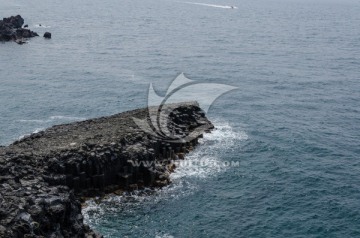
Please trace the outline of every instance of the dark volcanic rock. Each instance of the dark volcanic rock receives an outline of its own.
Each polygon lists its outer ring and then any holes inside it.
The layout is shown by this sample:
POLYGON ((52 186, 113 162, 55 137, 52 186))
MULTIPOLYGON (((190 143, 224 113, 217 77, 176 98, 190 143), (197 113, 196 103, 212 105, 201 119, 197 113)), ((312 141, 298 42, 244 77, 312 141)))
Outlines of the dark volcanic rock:
POLYGON ((146 132, 138 127, 133 118, 149 120, 149 116, 158 113, 158 108, 140 109, 111 116, 63 125, 54 126, 44 131, 29 136, 6 147, 0 147, 0 237, 101 237, 83 223, 80 200, 85 196, 97 196, 121 190, 127 190, 140 189, 144 187, 161 187, 170 183, 169 174, 174 169, 173 160, 181 158, 196 145, 199 138, 204 132, 214 128, 196 102, 165 105, 161 110, 166 112, 166 120, 159 120, 161 132, 152 133, 146 132), (170 136, 166 132, 171 132, 170 136))
POLYGON ((15 16, 12 16, 8 18, 3 18, 3 20, 0 20, 0 41, 17 41, 17 43, 21 44, 25 42, 23 39, 25 38, 29 38, 34 37, 39 35, 37 33, 30 30, 29 29, 21 28, 24 23, 24 19, 19 15, 15 16))
POLYGON ((45 32, 43 37, 49 39, 51 39, 51 33, 49 32, 45 32))
POLYGON ((15 16, 12 16, 8 18, 3 18, 2 22, 12 28, 21 28, 21 27, 24 23, 24 19, 19 15, 15 16))

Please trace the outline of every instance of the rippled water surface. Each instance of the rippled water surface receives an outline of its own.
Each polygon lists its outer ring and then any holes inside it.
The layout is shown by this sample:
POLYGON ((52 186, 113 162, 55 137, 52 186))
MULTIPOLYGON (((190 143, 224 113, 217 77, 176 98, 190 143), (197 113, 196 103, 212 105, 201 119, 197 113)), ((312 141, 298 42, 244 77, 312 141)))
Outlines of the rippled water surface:
POLYGON ((91 200, 83 211, 87 223, 108 237, 360 237, 360 232, 360 99, 360 2, 356 0, 311 0, 207 1, 133 0, 30 1, 18 0, 10 1, 0 0, 0 18, 21 13, 30 28, 41 35, 49 30, 54 38, 48 40, 38 37, 21 46, 14 43, 0 43, 0 144, 6 145, 26 134, 46 128, 52 125, 106 115, 146 106, 148 85, 152 83, 159 94, 164 95, 172 80, 181 72, 196 81, 228 84, 239 88, 219 98, 211 107, 208 115, 218 129, 211 134, 206 135, 201 144, 187 158, 194 166, 180 166, 172 176, 173 184, 165 189, 110 197, 100 205, 91 200))

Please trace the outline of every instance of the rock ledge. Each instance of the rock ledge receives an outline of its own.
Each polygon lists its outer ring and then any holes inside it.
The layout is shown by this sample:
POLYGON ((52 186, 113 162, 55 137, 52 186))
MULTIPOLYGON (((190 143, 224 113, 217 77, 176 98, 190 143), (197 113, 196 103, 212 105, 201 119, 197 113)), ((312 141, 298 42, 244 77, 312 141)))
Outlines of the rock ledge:
POLYGON ((213 126, 195 101, 190 103, 170 104, 161 109, 168 111, 167 129, 180 138, 187 138, 180 140, 169 140, 146 133, 137 126, 133 118, 146 119, 159 108, 153 107, 120 113, 116 115, 62 125, 54 126, 46 130, 26 137, 6 147, 0 147, 0 237, 102 237, 84 224, 81 212, 81 202, 83 197, 101 196, 119 190, 126 190, 141 189, 145 187, 161 187, 170 183, 169 174, 174 168, 172 161, 176 159, 183 159, 185 154, 194 147, 204 132, 211 130, 213 126), (158 162, 149 165, 143 161, 158 162))
POLYGON ((26 42, 25 39, 37 36, 39 35, 37 33, 30 30, 22 27, 24 23, 24 19, 19 15, 16 16, 12 16, 8 18, 3 18, 3 20, 0 20, 0 41, 14 41, 19 44, 22 44, 26 42))

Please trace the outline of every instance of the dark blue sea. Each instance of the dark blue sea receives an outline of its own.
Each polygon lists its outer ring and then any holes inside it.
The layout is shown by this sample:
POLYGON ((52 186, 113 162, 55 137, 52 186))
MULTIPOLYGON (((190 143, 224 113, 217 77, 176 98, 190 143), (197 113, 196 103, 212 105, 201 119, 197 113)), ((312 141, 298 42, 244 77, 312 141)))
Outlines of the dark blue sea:
POLYGON ((152 83, 157 93, 163 97, 174 78, 182 72, 190 79, 200 83, 216 83, 238 87, 220 97, 209 108, 208 115, 218 129, 205 136, 201 143, 187 158, 191 165, 182 165, 171 175, 173 184, 161 190, 111 196, 99 203, 94 200, 88 201, 83 213, 86 223, 108 237, 148 237, 152 238, 227 237, 360 237, 360 1, 354 0, 196 0, 194 4, 180 0, 103 0, 56 0, 50 1, 0 0, 0 18, 20 14, 31 29, 42 35, 46 31, 52 32, 52 40, 46 40, 42 37, 30 39, 27 44, 0 43, 0 144, 6 145, 25 135, 54 125, 108 115, 147 106, 149 84, 152 83))

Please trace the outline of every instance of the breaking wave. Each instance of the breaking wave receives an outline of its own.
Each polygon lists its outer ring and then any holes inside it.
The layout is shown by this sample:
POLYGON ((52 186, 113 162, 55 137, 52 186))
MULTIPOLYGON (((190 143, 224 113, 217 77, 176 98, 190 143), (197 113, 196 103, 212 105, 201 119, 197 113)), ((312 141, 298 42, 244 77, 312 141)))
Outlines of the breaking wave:
MULTIPOLYGON (((120 212, 128 214, 136 213, 136 210, 144 207, 153 206, 166 200, 176 200, 194 193, 199 188, 194 179, 206 179, 207 177, 214 176, 228 169, 228 166, 223 166, 223 159, 221 154, 232 147, 237 146, 237 142, 248 139, 246 132, 237 132, 227 123, 214 121, 216 129, 210 133, 204 135, 204 138, 199 140, 199 144, 194 151, 190 152, 186 157, 185 161, 190 161, 193 163, 185 164, 180 164, 170 176, 172 183, 167 187, 160 189, 148 189, 130 192, 126 192, 121 195, 110 195, 103 200, 95 199, 88 200, 82 210, 84 217, 86 223, 95 227, 104 221, 104 216, 108 217, 114 214, 114 216, 120 212)), ((159 233, 154 237, 174 237, 170 235, 159 233)))

